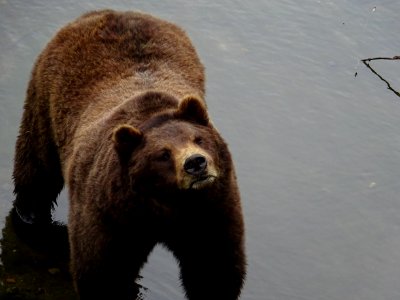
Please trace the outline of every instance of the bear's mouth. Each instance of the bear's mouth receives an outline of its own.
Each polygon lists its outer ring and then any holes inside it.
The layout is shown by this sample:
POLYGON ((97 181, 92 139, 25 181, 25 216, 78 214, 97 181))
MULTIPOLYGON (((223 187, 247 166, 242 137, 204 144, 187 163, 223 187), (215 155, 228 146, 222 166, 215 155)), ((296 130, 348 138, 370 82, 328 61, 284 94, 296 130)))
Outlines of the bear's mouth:
POLYGON ((216 178, 216 176, 210 175, 203 175, 205 176, 200 176, 195 178, 191 183, 190 185, 190 189, 201 189, 213 183, 216 178))

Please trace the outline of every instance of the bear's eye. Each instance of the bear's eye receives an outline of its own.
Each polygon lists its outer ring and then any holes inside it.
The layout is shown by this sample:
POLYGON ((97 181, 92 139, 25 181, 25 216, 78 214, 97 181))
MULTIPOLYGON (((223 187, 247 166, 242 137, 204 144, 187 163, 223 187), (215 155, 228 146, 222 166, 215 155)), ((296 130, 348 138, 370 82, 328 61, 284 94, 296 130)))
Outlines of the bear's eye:
POLYGON ((165 162, 170 160, 171 156, 170 152, 168 150, 164 150, 157 158, 157 160, 165 162))
POLYGON ((201 137, 197 137, 194 139, 194 143, 198 145, 202 145, 203 143, 203 139, 201 137))

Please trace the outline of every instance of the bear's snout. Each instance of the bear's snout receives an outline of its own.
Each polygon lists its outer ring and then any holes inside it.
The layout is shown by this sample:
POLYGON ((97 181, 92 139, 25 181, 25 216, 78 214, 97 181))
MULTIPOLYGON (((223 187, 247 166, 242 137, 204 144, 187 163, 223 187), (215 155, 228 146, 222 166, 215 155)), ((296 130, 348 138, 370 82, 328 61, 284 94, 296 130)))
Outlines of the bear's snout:
POLYGON ((218 173, 212 156, 211 156, 200 148, 193 145, 183 146, 181 151, 176 151, 178 152, 175 157, 177 174, 177 184, 179 189, 201 189, 209 186, 218 178, 218 173))
POLYGON ((207 166, 207 161, 206 157, 200 154, 196 154, 192 155, 186 159, 184 165, 184 169, 188 174, 193 175, 199 175, 203 173, 206 170, 207 166))

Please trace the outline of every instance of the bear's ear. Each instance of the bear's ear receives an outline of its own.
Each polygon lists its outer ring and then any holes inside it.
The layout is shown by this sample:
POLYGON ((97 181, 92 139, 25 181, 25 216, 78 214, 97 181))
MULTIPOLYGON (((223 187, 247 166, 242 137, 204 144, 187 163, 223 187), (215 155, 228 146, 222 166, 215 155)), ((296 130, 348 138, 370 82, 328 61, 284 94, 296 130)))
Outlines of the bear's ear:
POLYGON ((197 98, 193 96, 187 96, 180 102, 179 107, 177 112, 177 116, 180 118, 195 122, 201 125, 208 125, 209 121, 209 119, 205 105, 197 98))
POLYGON ((143 134, 137 129, 129 125, 119 125, 114 129, 112 139, 114 143, 115 148, 120 155, 125 156, 130 155, 133 150, 139 145, 143 138, 143 134))

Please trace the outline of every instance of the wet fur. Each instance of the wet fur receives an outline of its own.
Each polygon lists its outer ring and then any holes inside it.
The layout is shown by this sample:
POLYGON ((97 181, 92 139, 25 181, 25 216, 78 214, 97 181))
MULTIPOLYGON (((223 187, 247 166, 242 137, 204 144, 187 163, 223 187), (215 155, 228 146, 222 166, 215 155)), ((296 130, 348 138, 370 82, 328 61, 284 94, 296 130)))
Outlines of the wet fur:
POLYGON ((109 298, 116 299, 131 299, 135 293, 133 283, 152 249, 158 243, 165 245, 176 257, 180 266, 182 283, 188 299, 219 299, 233 300, 239 297, 245 275, 244 227, 239 194, 231 157, 227 145, 209 121, 204 100, 204 69, 189 39, 181 29, 172 24, 145 14, 105 10, 86 14, 61 29, 44 50, 36 62, 28 88, 20 130, 16 145, 14 177, 16 199, 14 204, 23 220, 36 224, 51 222, 51 211, 65 182, 69 190, 70 205, 69 222, 69 239, 71 250, 71 271, 77 291, 81 299, 109 298), (159 163, 152 159, 156 154, 156 149, 164 149, 170 144, 171 160, 176 159, 180 144, 200 148, 211 157, 218 173, 215 183, 199 190, 177 188, 176 170, 183 162, 159 163), (195 144, 200 134, 203 144, 195 144))

